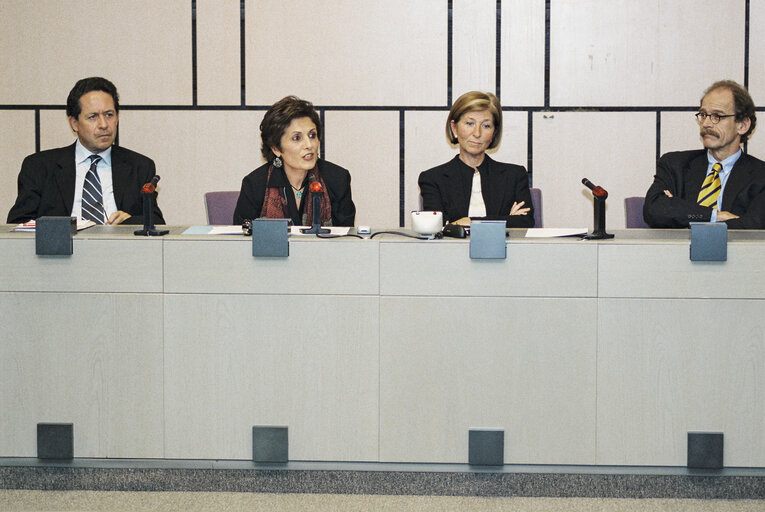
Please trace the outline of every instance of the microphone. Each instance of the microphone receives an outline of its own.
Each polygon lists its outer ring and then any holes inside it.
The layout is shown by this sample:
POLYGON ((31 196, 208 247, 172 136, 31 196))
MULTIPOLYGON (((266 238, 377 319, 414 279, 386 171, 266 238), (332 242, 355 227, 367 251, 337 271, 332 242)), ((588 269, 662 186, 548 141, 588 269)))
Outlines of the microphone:
POLYGON ((141 190, 141 194, 151 194, 155 192, 157 184, 160 179, 160 175, 155 175, 151 180, 151 181, 144 184, 141 190))
POLYGON ((595 185, 586 178, 583 178, 582 181, 583 184, 590 189, 595 197, 605 200, 608 196, 608 192, 600 186, 595 185))
POLYGON ((320 182, 311 175, 309 186, 309 190, 311 194, 312 208, 312 227, 309 229, 302 230, 302 233, 307 234, 312 234, 329 233, 331 230, 321 227, 321 211, 322 197, 324 189, 320 182))
POLYGON ((142 198, 143 214, 144 225, 142 229, 134 231, 134 235, 139 236, 162 236, 168 234, 170 230, 157 230, 153 222, 154 193, 158 182, 161 176, 155 174, 149 182, 145 183, 141 189, 140 194, 142 198))

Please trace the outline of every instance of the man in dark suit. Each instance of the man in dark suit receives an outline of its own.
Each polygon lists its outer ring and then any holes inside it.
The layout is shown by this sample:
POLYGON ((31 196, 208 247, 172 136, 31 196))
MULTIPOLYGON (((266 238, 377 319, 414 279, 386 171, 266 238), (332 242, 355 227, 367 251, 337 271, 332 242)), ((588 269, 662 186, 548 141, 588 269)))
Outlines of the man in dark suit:
MULTIPOLYGON (((45 216, 71 216, 94 221, 98 224, 143 224, 143 204, 140 192, 144 184, 155 176, 155 166, 152 160, 128 149, 113 145, 117 132, 119 109, 119 97, 115 86, 104 78, 92 77, 77 81, 67 100, 67 114, 70 127, 77 135, 77 141, 70 146, 39 152, 24 158, 18 180, 18 196, 8 215, 7 223, 19 223, 45 216)), ((164 225, 163 215, 154 200, 153 221, 164 225)))
POLYGON ((706 90, 696 117, 700 127, 700 134, 705 150, 698 150, 667 153, 659 159, 654 181, 646 195, 643 212, 646 223, 655 228, 675 228, 688 227, 690 222, 726 222, 731 229, 765 229, 765 162, 742 152, 741 146, 755 129, 756 119, 754 102, 745 88, 730 80, 724 80, 715 83, 706 90))

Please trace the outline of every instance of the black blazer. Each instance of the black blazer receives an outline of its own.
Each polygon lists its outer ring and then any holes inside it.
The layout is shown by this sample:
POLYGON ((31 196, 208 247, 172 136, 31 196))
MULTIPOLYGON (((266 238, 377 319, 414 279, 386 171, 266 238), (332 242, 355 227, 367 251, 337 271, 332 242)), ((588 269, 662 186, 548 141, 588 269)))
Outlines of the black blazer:
MULTIPOLYGON (((478 168, 481 179, 481 187, 487 215, 481 219, 496 220, 505 220, 507 227, 529 228, 534 226, 533 208, 528 183, 528 176, 524 167, 516 165, 497 162, 485 155, 484 160, 478 168), (525 215, 509 215, 513 202, 525 202, 524 206, 532 209, 525 215)), ((421 173, 418 182, 423 200, 423 210, 443 212, 445 221, 452 222, 468 215, 474 170, 456 156, 451 161, 421 173)))
MULTIPOLYGON (((319 173, 324 181, 330 200, 333 226, 354 226, 356 209, 352 199, 350 182, 351 178, 349 171, 328 161, 318 159, 317 164, 319 173)), ((269 164, 266 163, 243 178, 239 197, 233 214, 233 225, 239 225, 246 219, 255 219, 260 217, 266 190, 269 164)), ((275 169, 268 186, 292 190, 283 169, 275 169)), ((293 194, 286 194, 289 206, 294 215, 292 220, 297 226, 301 223, 295 202, 293 194)), ((307 203, 304 198, 303 204, 307 203)))
MULTIPOLYGON (((43 216, 70 216, 74 201, 76 172, 75 165, 75 144, 65 147, 48 150, 33 154, 24 159, 18 178, 18 195, 15 203, 9 212, 7 223, 21 223, 43 216)), ((132 215, 124 224, 143 224, 143 205, 140 191, 143 185, 151 180, 155 174, 155 165, 152 160, 138 153, 119 146, 113 146, 111 155, 112 165, 112 177, 115 201, 118 209, 132 215)), ((155 191, 153 219, 156 224, 164 224, 165 221, 157 204, 155 191)))
MULTIPOLYGON (((653 182, 646 194, 643 213, 646 223, 655 228, 678 228, 689 227, 689 222, 709 222, 713 208, 698 205, 696 201, 707 172, 708 162, 706 149, 666 153, 658 161, 656 174, 653 182), (674 197, 669 199, 663 191, 668 189, 674 197)), ((743 153, 732 169, 723 192, 723 202, 719 209, 739 216, 741 218, 725 221, 730 229, 765 229, 765 162, 743 153)))

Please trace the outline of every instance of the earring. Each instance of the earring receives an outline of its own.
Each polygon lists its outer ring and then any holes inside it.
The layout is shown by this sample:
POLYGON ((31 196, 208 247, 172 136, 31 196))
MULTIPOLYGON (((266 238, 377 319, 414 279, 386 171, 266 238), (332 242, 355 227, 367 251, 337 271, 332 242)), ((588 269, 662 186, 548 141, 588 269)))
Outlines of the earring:
POLYGON ((274 160, 273 161, 273 165, 277 168, 281 168, 282 166, 282 161, 279 156, 276 156, 274 160))

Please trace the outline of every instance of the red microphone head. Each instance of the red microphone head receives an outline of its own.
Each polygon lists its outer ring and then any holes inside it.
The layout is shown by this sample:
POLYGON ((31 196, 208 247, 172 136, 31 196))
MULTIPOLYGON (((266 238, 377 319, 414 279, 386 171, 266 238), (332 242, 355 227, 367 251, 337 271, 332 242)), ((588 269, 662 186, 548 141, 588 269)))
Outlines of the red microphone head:
POLYGON ((309 188, 310 192, 319 193, 323 192, 323 188, 320 182, 316 181, 314 181, 310 183, 309 188))

